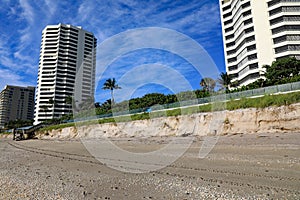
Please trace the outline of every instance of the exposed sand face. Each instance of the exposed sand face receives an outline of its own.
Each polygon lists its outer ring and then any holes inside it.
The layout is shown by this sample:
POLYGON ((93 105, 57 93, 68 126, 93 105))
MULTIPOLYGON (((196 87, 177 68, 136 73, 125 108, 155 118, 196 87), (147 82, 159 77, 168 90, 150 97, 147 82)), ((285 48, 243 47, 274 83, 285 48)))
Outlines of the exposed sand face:
POLYGON ((111 137, 115 138, 130 137, 145 137, 178 136, 191 135, 195 136, 218 135, 228 135, 242 133, 275 133, 296 132, 300 132, 300 103, 291 105, 279 107, 271 107, 263 109, 254 109, 256 108, 209 113, 202 113, 190 115, 185 115, 174 117, 155 118, 147 120, 133 121, 122 123, 110 123, 95 125, 71 127, 59 130, 48 131, 46 136, 44 132, 37 134, 38 138, 50 139, 53 138, 67 139, 72 138, 97 137, 111 137), (94 132, 95 128, 98 132, 94 132))
MULTIPOLYGON (((32 140, 16 142, 2 139, 0 143, 0 199, 218 199, 298 199, 300 195, 300 133, 275 134, 263 133, 259 134, 240 134, 220 137, 217 144, 206 158, 200 160, 198 153, 202 143, 202 137, 197 137, 187 152, 175 162, 160 170, 149 173, 136 174, 117 171, 107 167, 90 155, 79 140, 32 140)), ((136 139, 131 138, 113 139, 112 141, 122 149, 133 152, 145 152, 154 150, 162 147, 169 142, 167 137, 153 137, 136 139)))

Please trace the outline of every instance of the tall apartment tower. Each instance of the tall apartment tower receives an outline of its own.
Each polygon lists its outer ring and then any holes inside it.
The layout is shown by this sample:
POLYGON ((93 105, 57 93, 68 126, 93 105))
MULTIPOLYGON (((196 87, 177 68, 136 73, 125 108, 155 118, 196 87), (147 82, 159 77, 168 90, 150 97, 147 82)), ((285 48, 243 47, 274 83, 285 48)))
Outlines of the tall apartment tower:
POLYGON ((8 121, 19 120, 32 120, 34 115, 34 100, 35 88, 33 87, 23 87, 7 85, 1 92, 0 95, 0 128, 3 128, 8 121))
POLYGON ((220 9, 223 37, 226 68, 227 73, 234 79, 231 80, 240 86, 249 84, 262 77, 264 73, 263 65, 271 65, 273 61, 281 58, 293 56, 300 60, 300 0, 220 0, 220 9))
POLYGON ((76 26, 61 24, 56 25, 50 25, 45 28, 42 33, 42 38, 40 51, 40 55, 35 108, 35 125, 48 119, 57 118, 72 112, 71 104, 66 100, 72 98, 78 103, 83 102, 85 99, 94 98, 95 82, 96 56, 96 50, 97 40, 92 33, 84 30, 80 27, 76 26), (74 90, 76 86, 76 95, 74 98, 74 90))

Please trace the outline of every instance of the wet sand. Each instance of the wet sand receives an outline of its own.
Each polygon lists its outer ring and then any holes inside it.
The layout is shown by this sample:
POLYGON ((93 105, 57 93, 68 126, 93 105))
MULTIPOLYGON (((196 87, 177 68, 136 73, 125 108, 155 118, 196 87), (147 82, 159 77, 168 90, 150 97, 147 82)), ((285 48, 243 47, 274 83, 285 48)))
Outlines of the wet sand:
MULTIPOLYGON (((145 173, 132 173, 115 170, 96 159, 88 152, 80 140, 39 140, 13 141, 9 139, 0 139, 0 199, 300 199, 300 133, 277 133, 272 134, 244 134, 221 136, 212 151, 203 159, 199 158, 199 151, 204 138, 195 138, 189 149, 175 162, 159 170, 145 173)), ((112 139, 113 143, 125 150, 136 153, 149 152, 162 148, 169 142, 170 138, 160 138, 124 138, 112 139)), ((119 159, 115 164, 121 163, 119 159)))

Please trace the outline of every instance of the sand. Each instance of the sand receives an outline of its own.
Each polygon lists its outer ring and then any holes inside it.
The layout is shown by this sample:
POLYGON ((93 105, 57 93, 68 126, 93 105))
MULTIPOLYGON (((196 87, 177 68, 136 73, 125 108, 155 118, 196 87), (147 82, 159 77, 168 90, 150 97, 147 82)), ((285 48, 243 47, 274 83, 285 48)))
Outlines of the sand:
MULTIPOLYGON (((259 134, 242 134, 221 136, 212 151, 203 159, 199 158, 199 151, 204 138, 200 137, 194 138, 192 145, 178 160, 158 170, 144 173, 133 173, 115 170, 107 166, 107 164, 96 159, 88 151, 79 139, 57 140, 39 140, 13 141, 9 139, 0 139, 0 199, 300 199, 300 133, 261 133, 259 134)), ((125 138, 111 139, 114 144, 127 151, 138 153, 150 152, 164 147, 171 138, 167 137, 153 137, 149 138, 125 138)), ((116 165, 126 162, 126 158, 112 161, 116 165)))

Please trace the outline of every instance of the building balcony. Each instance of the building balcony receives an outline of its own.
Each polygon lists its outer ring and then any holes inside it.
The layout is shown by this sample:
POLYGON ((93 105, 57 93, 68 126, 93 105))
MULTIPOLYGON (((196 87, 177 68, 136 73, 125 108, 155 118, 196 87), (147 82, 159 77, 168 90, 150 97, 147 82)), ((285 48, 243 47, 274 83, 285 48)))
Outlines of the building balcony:
POLYGON ((277 59, 278 58, 290 56, 296 55, 300 55, 300 51, 298 50, 299 51, 295 50, 295 51, 288 50, 280 53, 275 54, 275 58, 277 59))
MULTIPOLYGON (((251 76, 253 74, 260 74, 258 75, 262 76, 261 69, 254 69, 247 71, 247 73, 246 73, 241 77, 237 77, 232 79, 232 82, 239 81, 239 82, 246 78, 247 76, 251 76)), ((256 81, 258 77, 256 78, 249 78, 248 80, 244 80, 240 85, 240 86, 247 85, 256 81)))
POLYGON ((241 66, 235 70, 229 71, 228 70, 228 74, 238 74, 238 77, 235 79, 239 80, 243 79, 246 75, 247 77, 247 72, 250 71, 252 72, 254 69, 246 69, 250 66, 249 65, 253 64, 258 63, 258 60, 256 59, 252 59, 254 60, 249 60, 246 62, 241 66))
MULTIPOLYGON (((271 5, 269 3, 268 10, 269 11, 279 8, 283 6, 291 6, 300 5, 299 2, 299 0, 298 2, 296 1, 292 1, 288 2, 277 2, 271 5)), ((269 2, 272 0, 268 1, 269 2)))
POLYGON ((272 39, 286 35, 296 35, 300 34, 300 30, 285 30, 275 33, 272 34, 272 39))
MULTIPOLYGON (((300 25, 300 20, 298 21, 281 21, 277 23, 270 26, 272 30, 273 29, 277 28, 287 25, 300 25)), ((299 16, 300 18, 300 15, 299 16)))
POLYGON ((245 53, 240 56, 240 58, 239 58, 234 62, 228 63, 229 66, 233 66, 237 65, 243 60, 249 56, 255 54, 257 54, 257 50, 253 51, 247 51, 247 49, 245 49, 245 53))
MULTIPOLYGON (((241 46, 239 48, 234 55, 238 55, 241 51, 243 51, 246 46, 248 46, 256 44, 256 41, 254 40, 250 40, 252 41, 246 41, 248 42, 244 41, 246 42, 241 46)), ((242 41, 230 47, 225 47, 226 51, 235 50, 236 50, 238 46, 242 43, 242 41)), ((252 35, 254 36, 254 33, 247 35, 244 40, 252 35)))
MULTIPOLYGON (((259 68, 255 69, 250 69, 248 65, 247 67, 246 67, 237 74, 239 74, 238 79, 241 80, 248 76, 249 74, 258 73, 260 72, 260 69, 259 68)), ((259 62, 257 61, 255 62, 253 63, 255 63, 259 62)))
POLYGON ((269 16, 269 20, 271 20, 284 16, 297 16, 298 15, 299 17, 299 12, 297 11, 293 12, 279 12, 271 16, 269 16))
POLYGON ((278 43, 274 45, 274 48, 277 48, 282 46, 291 45, 300 45, 300 40, 297 40, 293 41, 285 41, 278 43))

